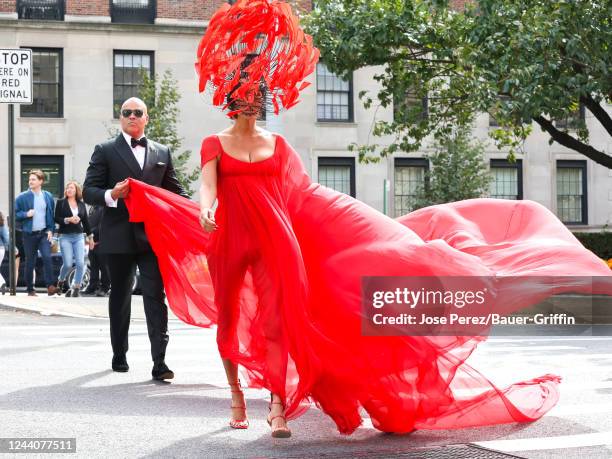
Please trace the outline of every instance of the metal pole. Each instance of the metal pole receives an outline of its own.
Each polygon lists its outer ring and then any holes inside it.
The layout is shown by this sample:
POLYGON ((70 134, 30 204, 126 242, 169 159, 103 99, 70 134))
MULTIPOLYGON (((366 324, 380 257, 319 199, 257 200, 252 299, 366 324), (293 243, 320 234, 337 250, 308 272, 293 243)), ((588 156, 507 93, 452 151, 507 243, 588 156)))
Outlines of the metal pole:
MULTIPOLYGON (((14 104, 8 104, 9 130, 8 166, 9 180, 9 211, 10 215, 9 258, 9 273, 10 295, 16 296, 16 283, 15 268, 16 264, 15 253, 15 224, 16 220, 15 215, 15 179, 14 175, 15 171, 14 162, 14 104)), ((24 254, 19 255, 23 257, 24 254)))
POLYGON ((386 186, 386 179, 384 179, 383 182, 383 214, 387 215, 387 205, 386 186))
POLYGON ((390 183, 388 179, 384 179, 383 182, 383 213, 388 216, 388 196, 390 188, 390 183))

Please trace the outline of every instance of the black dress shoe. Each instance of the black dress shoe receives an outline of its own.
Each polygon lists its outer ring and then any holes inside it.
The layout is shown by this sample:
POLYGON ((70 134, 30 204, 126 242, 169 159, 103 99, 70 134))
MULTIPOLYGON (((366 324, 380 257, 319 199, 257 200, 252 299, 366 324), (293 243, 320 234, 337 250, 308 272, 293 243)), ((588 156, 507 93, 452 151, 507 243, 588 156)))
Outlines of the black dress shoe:
POLYGON ((155 363, 152 370, 152 376, 154 380, 160 380, 160 381, 174 378, 174 374, 168 367, 163 360, 155 363))
POLYGON ((97 290, 97 288, 92 288, 88 287, 88 288, 82 291, 82 295, 91 296, 89 295, 93 296, 96 294, 97 290))
POLYGON ((101 289, 103 288, 99 289, 95 292, 96 297, 104 297, 108 296, 109 289, 101 289))
POLYGON ((118 372, 126 372, 130 369, 125 356, 113 356, 112 363, 112 367, 113 371, 118 372))

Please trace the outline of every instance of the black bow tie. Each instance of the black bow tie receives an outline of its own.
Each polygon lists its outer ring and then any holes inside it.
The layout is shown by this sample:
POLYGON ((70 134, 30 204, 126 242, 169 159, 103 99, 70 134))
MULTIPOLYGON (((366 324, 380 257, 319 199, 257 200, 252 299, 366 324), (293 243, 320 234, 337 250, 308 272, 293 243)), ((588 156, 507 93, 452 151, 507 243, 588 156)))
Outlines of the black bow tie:
POLYGON ((143 137, 139 140, 132 138, 131 139, 131 147, 134 148, 139 145, 145 148, 147 147, 147 139, 144 137, 143 137))

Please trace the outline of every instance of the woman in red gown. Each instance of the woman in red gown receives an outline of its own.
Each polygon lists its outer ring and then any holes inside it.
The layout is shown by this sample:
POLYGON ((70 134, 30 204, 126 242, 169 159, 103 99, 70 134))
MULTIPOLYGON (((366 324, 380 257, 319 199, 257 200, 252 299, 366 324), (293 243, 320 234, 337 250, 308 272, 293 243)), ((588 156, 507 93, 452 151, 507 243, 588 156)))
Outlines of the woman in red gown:
POLYGON ((202 145, 202 184, 200 188, 200 221, 205 231, 212 232, 222 229, 211 237, 208 260, 214 287, 218 318, 217 342, 232 393, 232 418, 229 425, 235 428, 248 428, 245 400, 241 390, 236 363, 240 357, 238 333, 241 316, 237 301, 246 272, 250 270, 258 299, 257 312, 259 316, 257 330, 251 329, 247 333, 256 332, 265 348, 260 364, 265 365, 266 380, 264 385, 272 391, 269 421, 274 437, 290 437, 284 416, 285 385, 287 358, 286 346, 276 317, 283 299, 274 283, 273 274, 262 251, 267 248, 261 243, 257 220, 265 227, 269 212, 283 212, 279 199, 281 190, 275 182, 280 170, 277 155, 277 136, 255 126, 264 101, 262 92, 258 92, 253 101, 235 100, 232 105, 239 111, 232 127, 205 139, 202 145), (216 215, 212 208, 218 196, 219 204, 216 215))
POLYGON ((160 189, 133 180, 127 200, 131 221, 144 222, 149 240, 157 255, 171 309, 182 321, 203 327, 218 326, 217 341, 232 391, 232 427, 247 428, 246 409, 238 381, 237 366, 242 368, 249 387, 266 388, 273 394, 269 419, 275 436, 290 436, 286 421, 299 415, 313 402, 335 422, 340 432, 350 434, 361 424, 364 409, 375 428, 389 432, 410 432, 416 428, 443 429, 533 421, 544 415, 558 400, 559 375, 544 375, 499 389, 465 361, 485 336, 362 336, 361 282, 362 276, 484 276, 524 280, 498 293, 496 305, 509 312, 535 303, 547 296, 545 286, 528 280, 554 275, 556 293, 566 291, 612 294, 609 267, 582 246, 552 213, 536 202, 475 199, 425 208, 394 220, 345 195, 311 182, 299 156, 283 137, 256 128, 255 117, 262 102, 261 79, 276 108, 295 105, 302 79, 313 70, 318 56, 309 38, 301 32, 287 5, 269 0, 240 1, 231 7, 225 4, 213 17, 197 54, 201 91, 212 81, 217 104, 228 106, 235 123, 223 132, 204 138, 201 151, 202 171, 200 205, 160 189), (268 30, 267 45, 278 33, 285 48, 263 46, 258 29, 268 30), (236 59, 228 59, 229 44, 237 41, 235 30, 243 31, 236 59), (260 54, 247 65, 243 64, 250 49, 260 54))

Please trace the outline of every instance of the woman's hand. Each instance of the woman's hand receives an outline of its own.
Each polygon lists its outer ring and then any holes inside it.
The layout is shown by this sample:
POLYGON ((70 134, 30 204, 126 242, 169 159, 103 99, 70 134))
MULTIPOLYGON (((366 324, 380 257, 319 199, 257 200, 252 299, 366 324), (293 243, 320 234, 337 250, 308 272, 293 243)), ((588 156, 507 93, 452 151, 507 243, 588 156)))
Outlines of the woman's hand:
POLYGON ((211 208, 202 208, 200 214, 200 223, 203 228, 206 232, 210 232, 215 231, 218 227, 214 219, 214 214, 211 208))

